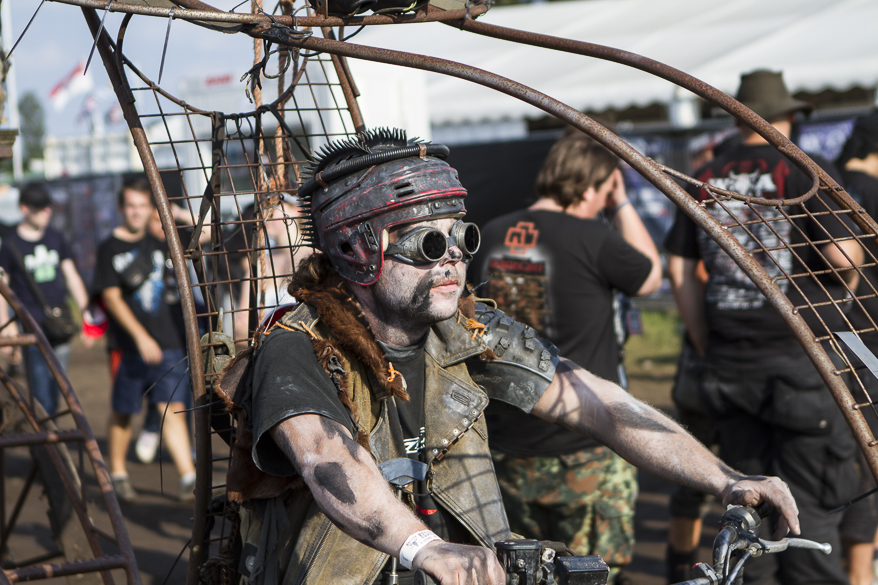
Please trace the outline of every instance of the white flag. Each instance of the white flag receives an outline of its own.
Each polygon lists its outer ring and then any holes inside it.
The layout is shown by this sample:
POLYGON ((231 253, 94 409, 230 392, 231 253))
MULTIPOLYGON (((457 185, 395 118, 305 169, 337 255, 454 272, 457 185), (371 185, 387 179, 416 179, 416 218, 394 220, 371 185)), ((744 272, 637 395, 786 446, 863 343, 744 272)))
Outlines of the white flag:
POLYGON ((59 82, 50 92, 50 100, 55 110, 62 111, 72 97, 90 91, 94 85, 93 79, 90 73, 83 74, 85 67, 85 63, 81 60, 74 69, 59 82))

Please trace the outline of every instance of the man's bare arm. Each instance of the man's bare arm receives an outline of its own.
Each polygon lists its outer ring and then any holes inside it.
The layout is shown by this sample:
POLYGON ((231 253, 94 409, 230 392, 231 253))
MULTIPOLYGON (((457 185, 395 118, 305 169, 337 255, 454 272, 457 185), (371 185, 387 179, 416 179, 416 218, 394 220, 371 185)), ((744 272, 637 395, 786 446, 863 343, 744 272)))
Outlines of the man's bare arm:
POLYGON ((67 288, 81 310, 84 310, 88 304, 88 294, 85 286, 76 268, 74 261, 68 258, 61 262, 61 267, 67 288))
POLYGON ((132 337, 145 363, 150 364, 157 364, 161 362, 162 356, 162 351, 159 345, 149 334, 123 299, 121 288, 117 287, 110 287, 101 291, 101 296, 107 310, 116 323, 132 337))
POLYGON ((669 254, 668 259, 668 271, 677 307, 687 331, 697 352, 703 356, 705 352, 707 343, 707 327, 704 312, 704 295, 702 286, 697 277, 697 260, 669 254))
MULTIPOLYGON (((319 507, 342 531, 361 542, 385 553, 398 557, 401 547, 409 536, 427 528, 392 492, 370 454, 355 442, 346 428, 328 418, 312 414, 303 414, 283 421, 271 429, 270 435, 293 464, 310 489, 319 507)), ((505 583, 505 575, 492 551, 485 548, 436 541, 426 545, 414 558, 414 569, 422 568, 438 579, 443 585, 472 584, 500 585, 505 583)))
POLYGON ((553 381, 533 410, 534 414, 546 420, 598 439, 634 465, 661 477, 721 497, 724 505, 731 504, 756 505, 767 500, 781 512, 783 518, 778 533, 785 533, 787 528, 799 533, 796 505, 786 485, 777 478, 747 477, 731 469, 671 419, 649 406, 635 399, 615 384, 597 377, 567 360, 561 360, 553 381))
MULTIPOLYGON (((823 247, 821 251, 829 262, 835 268, 846 268, 862 264, 864 256, 862 248, 858 242, 853 240, 846 241, 828 244, 823 247)), ((847 270, 839 273, 839 275, 846 284, 854 291, 859 283, 859 274, 854 270, 847 270)))

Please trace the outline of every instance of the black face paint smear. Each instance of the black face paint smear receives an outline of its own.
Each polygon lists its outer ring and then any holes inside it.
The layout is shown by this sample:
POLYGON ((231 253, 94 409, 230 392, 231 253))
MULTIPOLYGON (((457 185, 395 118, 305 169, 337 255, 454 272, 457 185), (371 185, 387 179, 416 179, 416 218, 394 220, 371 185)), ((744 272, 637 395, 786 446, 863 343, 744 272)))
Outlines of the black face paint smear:
POLYGON ((342 430, 344 427, 338 423, 326 417, 321 417, 321 424, 329 439, 340 437, 344 445, 352 458, 359 461, 359 454, 360 446, 351 438, 345 434, 342 430))
POLYGON ((316 465, 314 469, 314 474, 315 480, 319 486, 326 490, 329 494, 342 503, 350 505, 356 503, 356 498, 350 487, 348 478, 340 464, 336 462, 328 462, 316 465))
POLYGON ((631 405, 624 403, 618 402, 607 405, 614 420, 618 425, 640 430, 673 434, 675 431, 665 426, 659 422, 642 414, 636 410, 631 405))

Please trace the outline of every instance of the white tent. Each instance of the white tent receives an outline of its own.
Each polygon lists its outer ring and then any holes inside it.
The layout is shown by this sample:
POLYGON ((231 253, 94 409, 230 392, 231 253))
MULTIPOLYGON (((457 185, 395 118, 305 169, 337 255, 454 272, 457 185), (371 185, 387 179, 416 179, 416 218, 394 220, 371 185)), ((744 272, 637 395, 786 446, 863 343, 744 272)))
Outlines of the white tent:
MULTIPOLYGON (((878 0, 613 0, 574 0, 494 8, 480 19, 493 24, 601 44, 638 53, 689 73, 729 93, 734 93, 740 73, 759 68, 781 69, 791 91, 847 90, 853 87, 875 88, 878 83, 878 0)), ((682 95, 670 83, 631 68, 609 62, 502 41, 462 31, 439 23, 367 28, 350 42, 436 56, 469 64, 529 85, 578 109, 600 110, 671 102, 682 95)), ((542 117, 542 112, 523 102, 469 82, 432 73, 412 74, 411 83, 426 80, 430 122, 434 127, 542 117)), ((352 60, 355 75, 380 76, 381 66, 360 67, 352 60)), ((380 96, 373 95, 368 99, 373 105, 380 96)))

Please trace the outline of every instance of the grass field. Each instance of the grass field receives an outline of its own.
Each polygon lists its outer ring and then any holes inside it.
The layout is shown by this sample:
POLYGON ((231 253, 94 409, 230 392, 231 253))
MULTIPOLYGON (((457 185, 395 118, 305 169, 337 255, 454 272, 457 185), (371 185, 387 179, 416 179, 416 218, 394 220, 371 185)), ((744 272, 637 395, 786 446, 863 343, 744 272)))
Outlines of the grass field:
POLYGON ((626 354, 624 363, 628 374, 631 393, 638 398, 663 409, 671 408, 670 391, 673 382, 682 340, 682 329, 676 310, 667 310, 651 310, 642 312, 643 334, 630 337, 625 347, 626 354))

